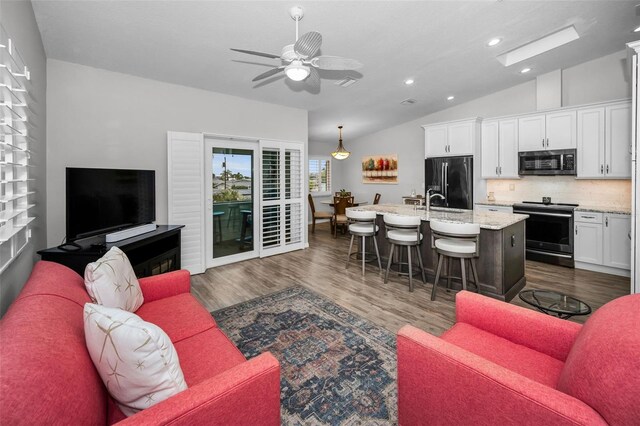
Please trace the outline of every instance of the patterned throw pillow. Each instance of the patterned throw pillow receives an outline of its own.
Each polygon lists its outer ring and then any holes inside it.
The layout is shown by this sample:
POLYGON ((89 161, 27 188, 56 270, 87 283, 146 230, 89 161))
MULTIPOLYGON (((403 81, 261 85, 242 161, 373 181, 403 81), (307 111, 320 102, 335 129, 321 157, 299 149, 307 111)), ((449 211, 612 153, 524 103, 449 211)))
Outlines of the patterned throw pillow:
POLYGON ((118 404, 125 415, 130 416, 141 410, 154 405, 188 388, 187 387, 175 348, 166 333, 156 325, 144 321, 135 314, 119 309, 87 303, 84 308, 84 328, 87 347, 91 357, 108 391, 118 404))
POLYGON ((134 313, 142 304, 144 300, 139 284, 132 267, 125 253, 117 247, 113 247, 101 258, 86 266, 84 279, 87 290, 92 300, 96 303, 107 307, 123 309, 134 313))

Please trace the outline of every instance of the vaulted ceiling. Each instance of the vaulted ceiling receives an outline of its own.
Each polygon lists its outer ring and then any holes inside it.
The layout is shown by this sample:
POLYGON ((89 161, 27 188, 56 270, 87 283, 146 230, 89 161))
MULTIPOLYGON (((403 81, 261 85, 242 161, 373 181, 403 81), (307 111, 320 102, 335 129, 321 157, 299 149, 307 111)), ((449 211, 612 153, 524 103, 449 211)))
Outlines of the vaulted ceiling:
POLYGON ((633 30, 639 24, 634 1, 288 1, 77 1, 33 0, 33 6, 48 57, 138 76, 309 110, 309 141, 335 144, 337 124, 343 124, 350 139, 407 121, 520 83, 555 69, 568 67, 624 49, 625 43, 640 38, 633 30), (358 59, 364 66, 356 71, 321 71, 322 85, 320 91, 310 91, 304 83, 291 82, 281 74, 253 84, 253 77, 279 64, 278 60, 245 55, 228 49, 237 48, 280 54, 282 47, 295 41, 295 24, 289 15, 289 8, 300 4, 306 13, 300 24, 300 33, 315 30, 323 35, 322 54, 358 59), (581 39, 505 69, 495 56, 573 24, 581 39), (333 84, 349 76, 358 82, 347 88, 333 84), (488 48, 487 41, 496 36, 504 40, 496 46, 488 48), (407 97, 417 100, 414 105, 400 105, 407 97), (525 65, 533 69, 527 75, 519 72, 525 65), (416 81, 410 87, 403 83, 408 77, 416 81), (450 95, 456 95, 453 102, 445 100, 450 95))

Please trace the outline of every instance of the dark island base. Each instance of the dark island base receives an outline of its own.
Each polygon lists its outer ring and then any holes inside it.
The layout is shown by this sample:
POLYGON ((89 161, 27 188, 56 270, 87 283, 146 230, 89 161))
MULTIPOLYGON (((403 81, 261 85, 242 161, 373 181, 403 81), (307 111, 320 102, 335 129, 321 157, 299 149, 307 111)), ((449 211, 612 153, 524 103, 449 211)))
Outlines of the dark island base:
MULTIPOLYGON (((526 284, 525 269, 525 222, 521 221, 500 230, 481 229, 479 256, 476 261, 481 294, 507 302, 513 299, 526 284)), ((431 246, 431 232, 429 222, 423 220, 422 225, 423 242, 422 247, 422 255, 428 283, 432 285, 435 279, 438 256, 435 250, 431 246)), ((385 237, 383 217, 378 214, 377 223, 381 230, 377 236, 377 240, 384 267, 388 258, 390 246, 385 237)), ((460 261, 453 258, 451 266, 451 289, 456 290, 462 289, 460 261)), ((446 288, 447 282, 446 274, 447 270, 445 261, 439 284, 439 288, 446 288)), ((471 273, 467 273, 468 285, 468 290, 475 291, 475 285, 468 280, 471 273)), ((420 279, 419 275, 415 275, 415 279, 420 279)))

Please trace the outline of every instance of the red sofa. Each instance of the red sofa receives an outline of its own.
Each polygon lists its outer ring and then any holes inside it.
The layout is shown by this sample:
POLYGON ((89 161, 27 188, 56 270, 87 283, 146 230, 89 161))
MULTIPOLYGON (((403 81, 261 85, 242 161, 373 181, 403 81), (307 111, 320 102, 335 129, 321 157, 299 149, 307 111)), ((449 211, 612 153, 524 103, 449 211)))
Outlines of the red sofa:
POLYGON ((640 294, 621 297, 598 309, 583 326, 462 290, 456 297, 456 324, 439 338, 411 326, 405 326, 399 331, 397 343, 398 363, 398 412, 400 425, 510 425, 640 425, 640 294))
POLYGON ((178 271, 139 280, 145 301, 135 314, 161 327, 174 343, 189 389, 126 419, 107 393, 86 349, 83 322, 83 305, 90 301, 81 277, 70 269, 56 263, 40 261, 35 266, 29 280, 0 323, 0 424, 83 424, 87 425, 122 424, 151 424, 280 425, 280 369, 278 361, 268 352, 248 361, 217 326, 213 318, 190 293, 190 277, 188 271, 178 271))

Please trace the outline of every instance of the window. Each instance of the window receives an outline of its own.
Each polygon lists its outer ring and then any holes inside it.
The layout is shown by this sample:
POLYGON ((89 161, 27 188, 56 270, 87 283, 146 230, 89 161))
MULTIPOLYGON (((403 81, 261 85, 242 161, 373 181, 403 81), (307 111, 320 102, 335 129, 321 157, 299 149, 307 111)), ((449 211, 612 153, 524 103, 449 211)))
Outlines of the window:
POLYGON ((313 157, 309 156, 309 178, 308 182, 309 186, 309 193, 313 195, 331 195, 331 164, 330 157, 313 157))

